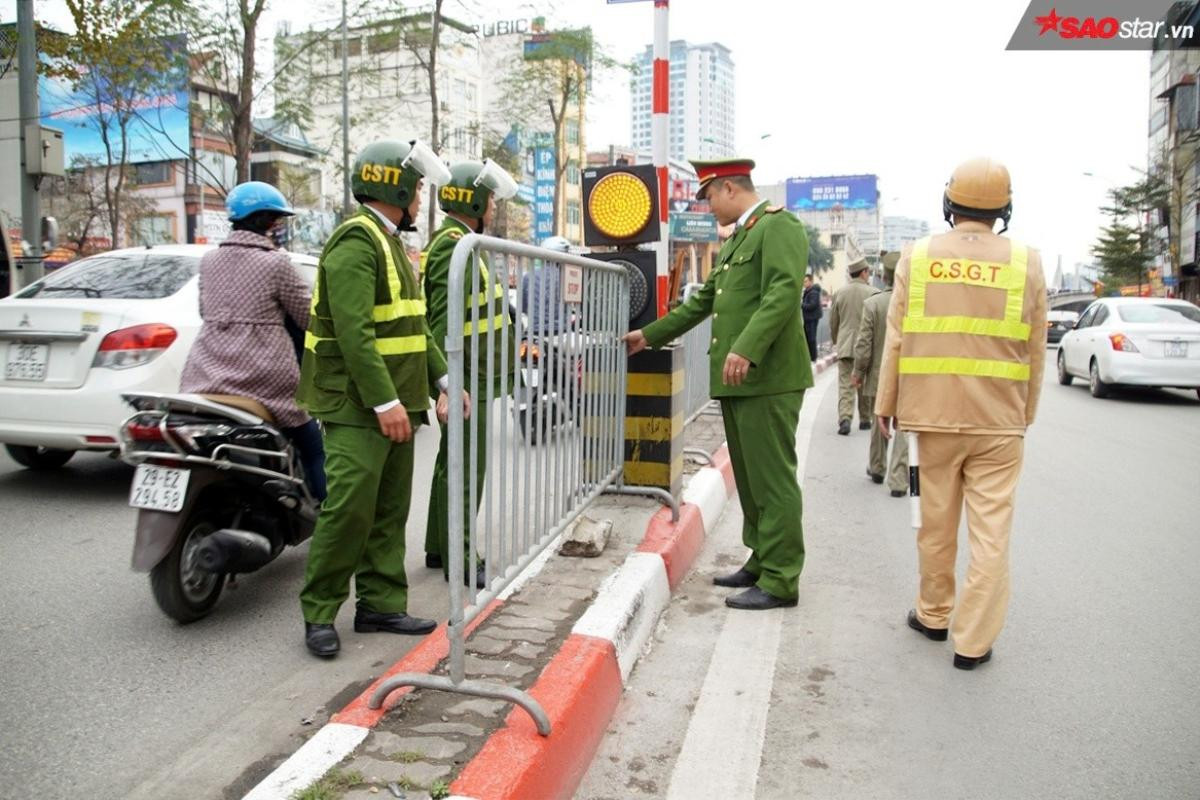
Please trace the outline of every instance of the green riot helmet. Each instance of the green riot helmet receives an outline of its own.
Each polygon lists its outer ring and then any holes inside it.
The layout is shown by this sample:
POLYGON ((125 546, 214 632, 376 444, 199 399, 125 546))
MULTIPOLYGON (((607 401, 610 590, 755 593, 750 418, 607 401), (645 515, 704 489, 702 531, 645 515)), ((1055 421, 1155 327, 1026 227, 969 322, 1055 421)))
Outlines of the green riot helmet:
POLYGON ((486 158, 483 162, 466 160, 450 167, 450 180, 441 186, 439 193, 439 205, 444 212, 457 214, 467 218, 481 220, 477 228, 482 228, 481 221, 486 213, 490 196, 495 196, 497 200, 509 199, 517 193, 517 184, 507 172, 492 160, 486 158))
POLYGON ((419 180, 425 179, 436 185, 442 185, 450 179, 449 170, 430 148, 419 140, 404 141, 394 140, 383 140, 372 143, 362 150, 356 158, 351 179, 351 189, 354 196, 360 202, 372 200, 407 209, 414 200, 419 180))

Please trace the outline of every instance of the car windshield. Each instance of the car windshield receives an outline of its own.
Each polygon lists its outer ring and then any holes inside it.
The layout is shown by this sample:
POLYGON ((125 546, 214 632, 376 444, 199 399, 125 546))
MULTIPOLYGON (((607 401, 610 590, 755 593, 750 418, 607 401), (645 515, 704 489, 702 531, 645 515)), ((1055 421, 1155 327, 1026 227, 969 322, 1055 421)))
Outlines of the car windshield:
POLYGON ((17 298, 47 297, 60 298, 156 299, 176 294, 198 271, 199 259, 193 256, 150 252, 115 255, 99 255, 87 258, 56 271, 17 294, 17 298))
POLYGON ((1185 323, 1200 324, 1200 307, 1179 303, 1148 303, 1146 304, 1121 304, 1117 306, 1118 315, 1122 321, 1132 323, 1168 323, 1172 324, 1185 323))

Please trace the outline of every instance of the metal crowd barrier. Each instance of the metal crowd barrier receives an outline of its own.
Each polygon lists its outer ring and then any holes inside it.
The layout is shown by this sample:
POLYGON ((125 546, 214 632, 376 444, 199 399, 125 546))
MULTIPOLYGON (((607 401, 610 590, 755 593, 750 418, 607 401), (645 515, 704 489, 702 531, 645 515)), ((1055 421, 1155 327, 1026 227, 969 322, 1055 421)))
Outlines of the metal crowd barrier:
POLYGON ((406 685, 511 701, 529 712, 542 735, 550 735, 550 723, 542 707, 528 693, 503 684, 465 678, 465 628, 606 489, 620 487, 622 481, 627 358, 620 337, 629 329, 629 277, 624 268, 596 260, 475 234, 461 238, 451 259, 448 297, 461 298, 468 287, 473 298, 504 292, 509 310, 497 323, 481 318, 478 303, 468 317, 461 302, 449 302, 446 345, 449 391, 449 676, 405 673, 387 680, 371 695, 370 707, 379 708, 389 693, 406 685), (480 378, 487 385, 482 397, 471 396, 471 415, 487 413, 486 472, 483 488, 477 485, 476 466, 481 458, 477 427, 463 418, 463 390, 480 385, 480 378), (486 571, 486 589, 465 581, 464 530, 469 537, 470 575, 481 562, 486 571), (464 520, 462 498, 464 483, 474 492, 483 490, 478 514, 464 520), (508 374, 511 365, 516 371, 513 394, 495 392, 491 376, 508 374), (464 383, 465 342, 473 354, 487 348, 481 375, 479 360, 472 357, 464 383), (480 268, 480 255, 486 255, 489 268, 485 276, 480 268))

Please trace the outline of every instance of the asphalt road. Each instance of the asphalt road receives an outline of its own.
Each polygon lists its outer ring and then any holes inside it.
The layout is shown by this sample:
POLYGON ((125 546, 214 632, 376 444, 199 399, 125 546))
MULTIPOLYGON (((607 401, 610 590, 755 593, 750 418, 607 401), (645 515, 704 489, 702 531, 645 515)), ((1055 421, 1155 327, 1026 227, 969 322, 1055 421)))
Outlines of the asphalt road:
MULTIPOLYGON (((126 505, 132 469, 98 454, 80 454, 58 473, 34 473, 21 469, 0 450, 0 607, 3 611, 0 681, 0 798, 83 797, 99 799, 237 797, 266 773, 279 754, 292 752, 302 739, 365 686, 364 680, 390 665, 420 639, 381 634, 357 635, 352 632, 353 601, 344 605, 338 621, 343 653, 332 662, 319 662, 305 652, 298 597, 308 546, 289 551, 262 571, 239 579, 237 589, 226 590, 212 617, 180 627, 158 611, 145 576, 129 570, 135 512, 126 505)), ((423 568, 423 543, 428 492, 416 490, 408 529, 411 614, 441 619, 446 616, 446 590, 440 574, 423 568)), ((418 437, 416 487, 427 487, 437 445, 437 431, 424 427, 418 437)))
POLYGON ((806 400, 810 440, 802 417, 807 560, 798 609, 751 614, 727 610, 710 577, 740 564, 740 510, 732 503, 662 622, 649 652, 636 669, 619 711, 576 797, 586 800, 703 796, 789 800, 796 798, 1200 798, 1200 695, 1195 666, 1200 660, 1200 536, 1200 404, 1192 392, 1132 391, 1104 401, 1092 399, 1084 386, 1057 386, 1050 358, 1039 417, 1029 434, 1012 541, 1012 604, 992 662, 971 673, 951 668, 951 644, 930 642, 907 629, 903 619, 916 590, 916 554, 905 499, 893 499, 866 477, 867 435, 836 436, 836 389, 828 372, 806 400))

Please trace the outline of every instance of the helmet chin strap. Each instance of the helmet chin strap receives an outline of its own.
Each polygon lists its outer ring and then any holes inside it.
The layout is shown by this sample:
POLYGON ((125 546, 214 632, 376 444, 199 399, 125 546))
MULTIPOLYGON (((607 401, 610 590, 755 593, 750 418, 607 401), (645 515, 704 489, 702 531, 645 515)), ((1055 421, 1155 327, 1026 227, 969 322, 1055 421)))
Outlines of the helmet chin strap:
POLYGON ((410 232, 418 230, 417 229, 416 225, 408 209, 406 207, 403 211, 402 217, 397 227, 398 231, 410 232))

